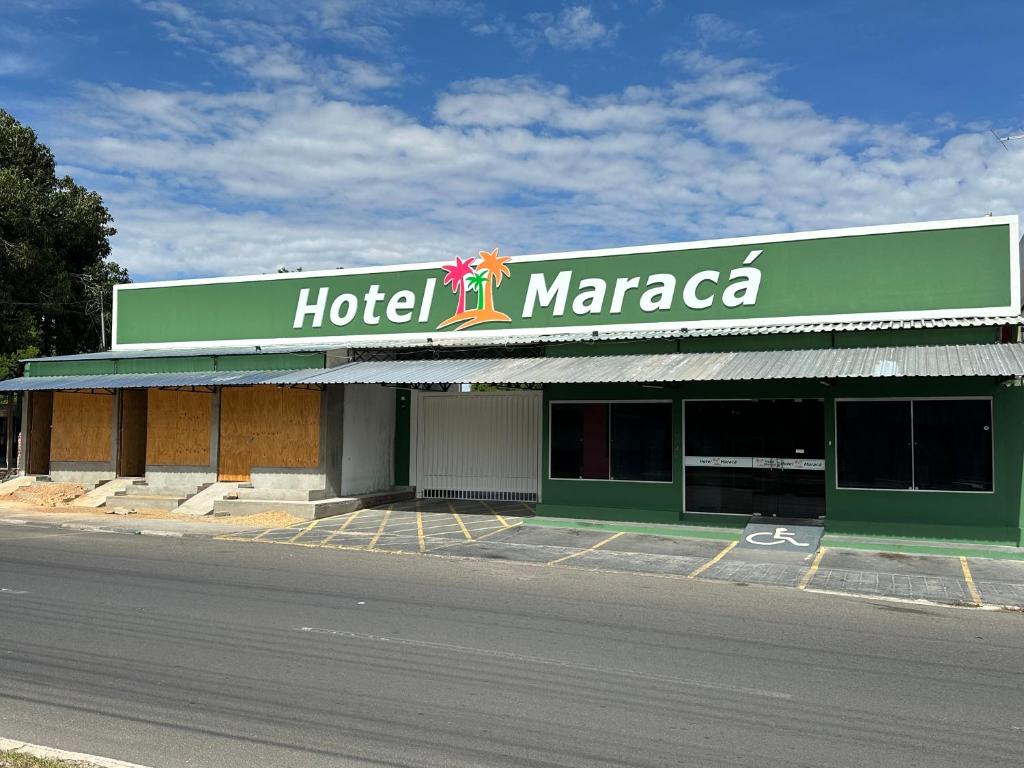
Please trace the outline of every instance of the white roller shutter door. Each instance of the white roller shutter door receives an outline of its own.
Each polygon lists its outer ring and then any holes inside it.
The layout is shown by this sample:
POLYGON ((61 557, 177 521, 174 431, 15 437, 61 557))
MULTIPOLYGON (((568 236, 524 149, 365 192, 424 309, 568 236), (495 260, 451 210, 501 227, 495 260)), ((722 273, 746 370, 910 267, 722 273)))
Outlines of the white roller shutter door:
POLYGON ((421 497, 533 501, 538 501, 542 419, 542 393, 531 391, 515 392, 417 393, 416 444, 416 493, 421 497))

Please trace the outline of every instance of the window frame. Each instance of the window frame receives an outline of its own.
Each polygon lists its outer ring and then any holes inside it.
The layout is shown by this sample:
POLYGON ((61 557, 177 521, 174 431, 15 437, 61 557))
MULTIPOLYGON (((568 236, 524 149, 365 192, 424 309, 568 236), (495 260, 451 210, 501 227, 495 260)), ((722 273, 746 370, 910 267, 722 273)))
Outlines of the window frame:
POLYGON ((864 491, 871 492, 967 494, 995 494, 997 490, 997 480, 995 446, 995 427, 993 396, 924 396, 922 397, 837 397, 833 399, 833 486, 835 491, 864 491), (990 490, 966 490, 924 489, 916 487, 916 461, 913 403, 921 401, 987 401, 989 406, 990 437, 989 444, 992 473, 992 486, 990 490), (842 402, 906 402, 910 404, 911 448, 911 480, 915 485, 909 488, 878 488, 843 486, 838 483, 839 455, 838 404, 842 402))
POLYGON ((564 399, 548 401, 546 438, 547 446, 547 465, 546 480, 559 482, 624 483, 665 486, 676 482, 677 472, 675 457, 674 420, 670 415, 670 426, 673 436, 671 447, 670 472, 670 480, 635 480, 611 478, 565 478, 552 476, 552 410, 554 405, 593 404, 609 405, 608 433, 609 473, 611 473, 611 420, 610 407, 614 404, 668 404, 674 410, 674 400, 669 398, 633 399, 564 399))

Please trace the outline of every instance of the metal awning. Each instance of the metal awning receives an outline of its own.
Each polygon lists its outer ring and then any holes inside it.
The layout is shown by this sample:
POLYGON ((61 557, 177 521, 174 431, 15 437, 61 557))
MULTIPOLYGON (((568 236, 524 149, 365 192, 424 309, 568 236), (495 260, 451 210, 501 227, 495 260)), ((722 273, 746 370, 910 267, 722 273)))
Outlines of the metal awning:
POLYGON ((919 377, 1003 377, 1024 376, 1024 343, 797 350, 511 358, 410 360, 349 363, 329 369, 308 369, 289 371, 163 373, 28 377, 0 382, 0 391, 239 386, 256 384, 297 385, 358 384, 418 385, 463 383, 522 385, 565 383, 617 383, 919 377))
POLYGON ((725 352, 566 357, 358 362, 319 371, 303 380, 311 384, 343 384, 347 383, 424 385, 444 383, 499 384, 610 383, 866 378, 927 377, 1001 377, 1024 376, 1024 344, 981 344, 967 345, 725 352))
POLYGON ((68 362, 175 357, 221 357, 241 355, 317 352, 352 349, 376 349, 380 350, 531 346, 549 344, 591 342, 623 342, 639 340, 673 340, 693 338, 863 331, 1012 326, 1024 324, 1024 315, 975 317, 831 322, 793 324, 757 324, 710 328, 642 329, 623 331, 612 330, 541 334, 515 330, 501 336, 467 336, 451 337, 442 332, 428 338, 387 337, 333 342, 329 344, 318 344, 313 340, 292 344, 265 344, 258 346, 202 346, 180 349, 158 348, 108 351, 26 359, 21 362, 68 362))
POLYGON ((172 388, 234 386, 261 384, 291 385, 304 383, 302 380, 323 369, 305 369, 291 372, 273 371, 213 371, 125 374, 108 374, 26 377, 0 381, 0 391, 22 391, 97 390, 151 388, 172 388))

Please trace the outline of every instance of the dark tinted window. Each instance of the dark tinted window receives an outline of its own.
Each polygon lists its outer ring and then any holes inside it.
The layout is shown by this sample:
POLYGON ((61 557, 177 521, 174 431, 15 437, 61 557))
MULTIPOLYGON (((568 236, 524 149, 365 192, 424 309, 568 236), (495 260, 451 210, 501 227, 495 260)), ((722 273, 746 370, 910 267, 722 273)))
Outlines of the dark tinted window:
POLYGON ((911 461, 911 405, 909 401, 838 401, 836 405, 836 426, 838 481, 839 487, 889 489, 909 489, 913 485, 911 461))
POLYGON ((987 400, 921 400, 914 402, 914 452, 915 484, 920 489, 933 490, 992 491, 992 444, 991 403, 987 400))
POLYGON ((611 407, 611 478, 618 480, 634 480, 668 482, 672 481, 672 403, 613 403, 611 407))
POLYGON ((672 403, 554 403, 551 407, 550 437, 551 453, 551 477, 565 479, 603 479, 659 481, 670 482, 672 478, 672 403))

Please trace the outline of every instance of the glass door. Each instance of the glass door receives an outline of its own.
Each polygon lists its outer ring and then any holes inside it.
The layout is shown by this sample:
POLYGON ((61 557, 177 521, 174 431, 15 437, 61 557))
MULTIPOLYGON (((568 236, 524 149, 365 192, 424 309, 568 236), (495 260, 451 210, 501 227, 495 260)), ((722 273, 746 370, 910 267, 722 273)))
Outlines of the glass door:
POLYGON ((692 512, 722 512, 789 517, 821 517, 824 513, 824 409, 822 399, 790 399, 786 400, 701 400, 685 402, 685 488, 686 510, 692 512))

